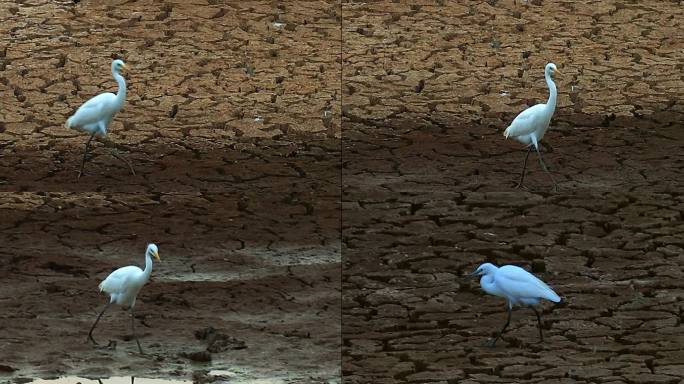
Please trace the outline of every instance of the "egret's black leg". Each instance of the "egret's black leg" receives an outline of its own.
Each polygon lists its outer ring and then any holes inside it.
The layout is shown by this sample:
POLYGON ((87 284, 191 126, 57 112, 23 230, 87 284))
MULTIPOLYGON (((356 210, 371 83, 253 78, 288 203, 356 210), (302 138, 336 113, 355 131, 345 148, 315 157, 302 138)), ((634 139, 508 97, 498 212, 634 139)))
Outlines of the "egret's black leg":
POLYGON ((93 339, 92 334, 95 328, 101 317, 105 312, 110 305, 111 305, 111 301, 107 303, 107 304, 97 317, 89 332, 88 336, 88 340, 93 342, 96 346, 97 345, 99 344, 93 339))
POLYGON ((118 153, 116 149, 112 149, 111 154, 112 152, 112 155, 123 162, 128 166, 130 170, 132 175, 135 176, 135 172, 131 163, 121 155, 118 153))
POLYGON ((107 138, 105 137, 99 137, 98 139, 107 147, 109 148, 112 155, 121 161, 125 163, 130 170, 131 174, 135 176, 135 172, 132 164, 119 153, 118 150, 123 149, 127 151, 131 151, 124 146, 120 144, 115 143, 107 138))
POLYGON ((548 169, 543 159, 541 152, 538 148, 537 151, 537 152, 539 156, 541 166, 544 171, 548 174, 552 181, 554 187, 553 188, 556 192, 558 189, 558 187, 556 182, 552 175, 548 169))
POLYGON ((527 161, 531 151, 531 145, 528 149, 524 162, 522 171, 519 183, 517 184, 515 188, 520 188, 523 186, 523 182, 525 174, 527 161))
POLYGON ((509 305, 508 309, 508 313, 507 320, 504 326, 500 332, 490 345, 490 347, 494 347, 496 343, 501 337, 509 325, 510 323, 512 313, 512 309, 509 305))
POLYGON ((86 144, 85 149, 83 156, 81 167, 77 177, 78 180, 82 176, 84 169, 85 163, 87 159, 87 155, 89 147, 90 144, 96 133, 92 133, 94 134, 91 134, 86 144))
POLYGON ((135 338, 137 345, 141 354, 145 354, 144 353, 139 342, 137 335, 135 334, 134 319, 134 311, 132 306, 130 310, 131 312, 131 324, 133 337, 135 338))
POLYGON ((538 321, 540 340, 540 342, 543 342, 542 324, 540 316, 540 313, 534 307, 530 307, 534 312, 536 315, 538 321))

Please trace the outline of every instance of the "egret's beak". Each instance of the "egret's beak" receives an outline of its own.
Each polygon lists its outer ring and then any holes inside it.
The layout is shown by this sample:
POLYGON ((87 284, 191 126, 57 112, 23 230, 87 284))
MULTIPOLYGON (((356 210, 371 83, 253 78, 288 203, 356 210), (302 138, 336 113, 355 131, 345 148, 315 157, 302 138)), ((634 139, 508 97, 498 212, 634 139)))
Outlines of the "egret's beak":
POLYGON ((468 274, 468 276, 472 277, 476 277, 481 275, 479 274, 478 274, 477 270, 475 271, 471 272, 473 273, 468 274))
POLYGON ((554 75, 556 75, 560 77, 563 77, 563 75, 560 71, 556 69, 555 71, 554 69, 554 75))
POLYGON ((126 64, 122 64, 122 68, 124 71, 128 71, 129 69, 129 68, 126 64))
POLYGON ((159 256, 158 252, 153 252, 153 255, 156 260, 160 262, 161 262, 160 256, 159 256))

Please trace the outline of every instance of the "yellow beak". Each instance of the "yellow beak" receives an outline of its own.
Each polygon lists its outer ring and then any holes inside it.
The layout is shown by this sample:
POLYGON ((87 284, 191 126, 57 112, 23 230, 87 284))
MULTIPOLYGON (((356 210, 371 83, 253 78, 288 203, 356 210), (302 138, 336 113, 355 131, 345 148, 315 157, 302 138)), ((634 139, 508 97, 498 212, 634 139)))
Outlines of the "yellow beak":
POLYGON ((153 255, 157 261, 161 262, 161 260, 159 254, 156 252, 154 252, 153 255))
POLYGON ((559 75, 557 76, 563 77, 563 75, 560 71, 556 69, 555 71, 554 69, 554 75, 559 75))

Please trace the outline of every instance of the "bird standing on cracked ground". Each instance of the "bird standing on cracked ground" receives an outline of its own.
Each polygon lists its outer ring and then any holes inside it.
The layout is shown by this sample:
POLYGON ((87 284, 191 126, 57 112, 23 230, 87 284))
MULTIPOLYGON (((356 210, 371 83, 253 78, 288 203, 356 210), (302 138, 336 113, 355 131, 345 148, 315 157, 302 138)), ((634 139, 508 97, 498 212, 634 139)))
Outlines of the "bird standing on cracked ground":
POLYGON ((557 96, 557 89, 552 77, 554 74, 561 74, 553 63, 548 63, 545 68, 545 79, 550 91, 549 99, 546 104, 538 104, 526 109, 517 116, 504 132, 505 139, 512 137, 522 143, 527 145, 528 149, 524 162, 520 180, 516 187, 517 188, 523 187, 523 183, 525 174, 527 161, 533 146, 537 151, 542 169, 548 174, 552 181, 554 190, 558 190, 557 184, 546 166, 539 148, 539 143, 542 139, 548 128, 555 109, 557 96))
POLYGON ((508 301, 508 315, 506 323, 498 335, 489 345, 493 347, 506 330, 510 323, 513 306, 529 306, 535 313, 538 321, 540 341, 543 341, 542 327, 540 314, 534 306, 539 304, 542 298, 557 303, 562 299, 545 283, 527 271, 519 267, 511 265, 506 265, 498 267, 490 263, 483 263, 470 275, 475 276, 482 276, 480 280, 480 284, 482 288, 486 293, 504 298, 508 301))
POLYGON ((97 345, 99 344, 94 340, 92 334, 97 324, 101 317, 110 305, 114 303, 123 307, 124 309, 129 308, 131 313, 131 324, 132 334, 135 339, 141 354, 144 354, 135 332, 134 321, 134 308, 137 294, 149 279, 152 271, 152 257, 161 262, 158 252, 158 247, 154 244, 149 244, 146 251, 145 258, 145 269, 143 270, 136 266, 128 266, 120 268, 111 273, 99 286, 101 292, 104 292, 110 295, 110 300, 99 315, 89 331, 88 340, 97 345))
MULTIPOLYGON (((65 124, 65 128, 73 128, 87 132, 90 136, 86 144, 82 161, 81 167, 78 174, 78 180, 83 175, 84 167, 87 159, 88 149, 93 138, 97 135, 103 140, 106 136, 108 128, 115 114, 121 110, 124 104, 126 96, 126 83, 124 78, 121 74, 122 70, 126 69, 125 63, 121 60, 117 59, 112 62, 111 68, 112 74, 118 84, 119 88, 117 94, 109 93, 102 93, 90 99, 80 106, 76 112, 69 118, 65 124)), ((115 147, 112 151, 112 155, 125 163, 129 168, 132 174, 135 175, 132 165, 127 160, 117 153, 115 147)), ((105 144, 111 146, 114 144, 105 142, 105 144)))

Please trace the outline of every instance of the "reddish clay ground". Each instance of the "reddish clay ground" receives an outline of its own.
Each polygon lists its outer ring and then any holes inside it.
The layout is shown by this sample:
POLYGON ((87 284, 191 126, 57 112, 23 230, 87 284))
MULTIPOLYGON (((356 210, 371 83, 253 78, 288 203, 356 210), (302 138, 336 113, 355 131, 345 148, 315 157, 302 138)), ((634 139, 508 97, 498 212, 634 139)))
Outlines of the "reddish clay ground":
POLYGON ((676 3, 648 1, 633 5, 614 2, 484 1, 423 5, 344 3, 343 196, 343 375, 347 383, 433 382, 438 383, 681 383, 684 376, 683 296, 684 230, 682 183, 684 98, 682 26, 682 8, 676 3), (484 261, 519 264, 548 281, 565 301, 559 305, 545 304, 543 314, 546 342, 540 345, 532 311, 515 310, 510 329, 495 349, 482 346, 505 322, 504 300, 483 294, 477 280, 463 276, 484 261), (529 191, 512 189, 525 156, 520 144, 501 137, 506 125, 524 106, 549 97, 543 79, 543 64, 553 59, 567 76, 559 82, 560 102, 546 140, 551 147, 545 158, 560 183, 560 193, 551 193, 550 182, 535 159, 530 162, 529 191))
POLYGON ((213 3, 217 2, 151 1, 85 2, 76 3, 45 1, 0 3, 0 14, 12 16, 0 26, 0 31, 12 43, 0 49, 0 92, 3 104, 0 114, 0 188, 5 190, 98 191, 136 192, 147 191, 230 191, 233 183, 244 180, 242 161, 251 159, 276 174, 283 157, 297 158, 300 153, 320 157, 334 157, 340 133, 339 116, 340 69, 339 56, 339 4, 320 2, 270 4, 262 2, 213 3), (104 91, 117 91, 110 71, 111 57, 121 57, 129 64, 127 102, 110 127, 109 139, 131 150, 125 154, 133 162, 138 175, 132 178, 126 168, 104 148, 97 148, 86 178, 74 183, 87 135, 62 127, 66 120, 85 100, 104 91))
POLYGON ((108 2, 0 1, 0 32, 6 38, 0 48, 0 181, 1 239, 0 263, 0 375, 8 380, 59 375, 175 377, 189 379, 210 369, 226 369, 237 373, 237 381, 260 378, 283 382, 339 381, 340 320, 339 167, 340 108, 339 5, 332 2, 287 3, 192 1, 126 1, 108 2), (135 177, 100 144, 79 183, 75 179, 86 135, 62 127, 67 117, 88 98, 103 91, 117 91, 109 69, 112 57, 122 57, 132 69, 126 75, 129 87, 127 102, 110 127, 109 139, 125 147, 122 152, 136 167, 135 177), (136 314, 142 343, 151 357, 138 356, 124 311, 110 310, 95 333, 100 343, 116 342, 115 349, 98 349, 84 342, 88 327, 107 298, 96 290, 99 282, 116 266, 142 264, 145 244, 152 241, 159 243, 163 263, 155 266, 152 281, 142 290, 136 314), (194 334, 208 327, 245 343, 246 348, 211 352, 212 363, 194 362, 186 354, 205 351, 208 343, 194 334))

